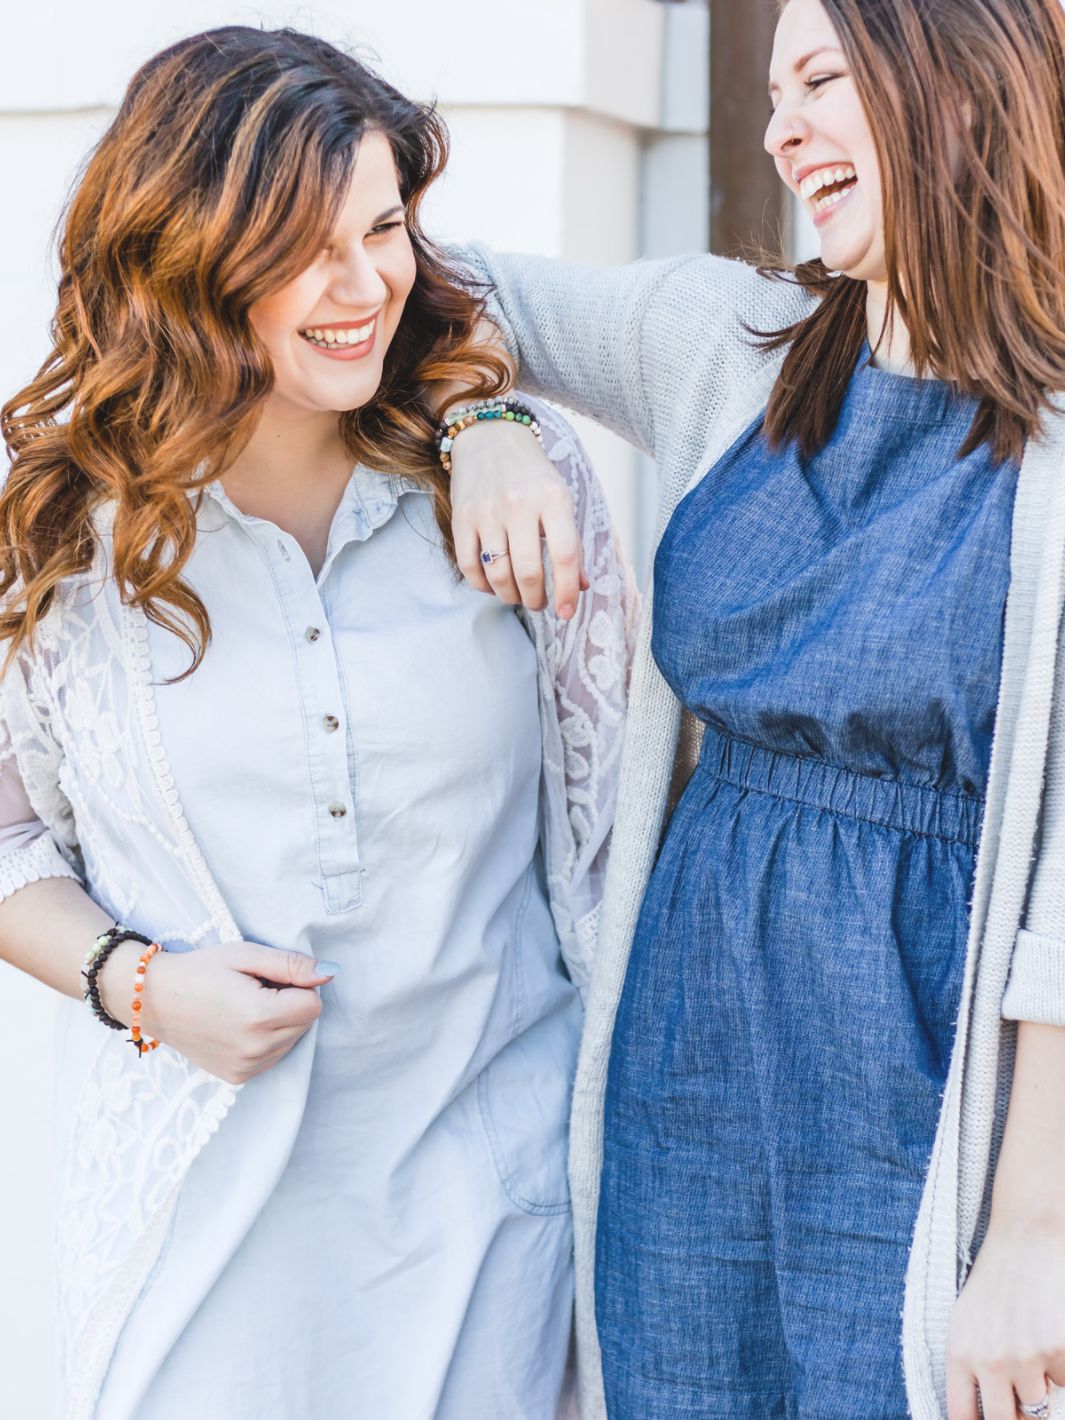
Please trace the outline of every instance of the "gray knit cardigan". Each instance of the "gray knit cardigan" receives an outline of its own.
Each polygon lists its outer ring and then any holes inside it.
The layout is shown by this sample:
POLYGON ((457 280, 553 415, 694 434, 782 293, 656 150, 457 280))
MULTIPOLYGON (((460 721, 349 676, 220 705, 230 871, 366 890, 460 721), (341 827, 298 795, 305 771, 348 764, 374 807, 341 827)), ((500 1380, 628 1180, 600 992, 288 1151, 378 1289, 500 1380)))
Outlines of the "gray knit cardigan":
MULTIPOLYGON (((950 1313, 986 1227, 994 1165, 1009 1094, 1017 1019, 1065 1026, 1065 656, 1058 656, 1065 582, 1065 413, 1056 413, 1024 457, 1015 505, 1002 671, 983 830, 974 884, 968 951, 956 1042, 909 1262, 902 1334, 906 1381, 913 1420, 945 1418, 945 1356, 950 1313)), ((808 309, 808 298, 789 284, 769 280, 744 265, 705 255, 604 269, 527 256, 500 255, 474 245, 458 253, 495 290, 493 313, 520 368, 521 385, 590 416, 654 457, 660 481, 656 542, 678 501, 764 408, 783 356, 767 356, 747 331, 784 328, 808 309)), ((651 593, 634 665, 627 736, 596 962, 587 995, 587 1023, 574 1094, 570 1168, 577 1267, 577 1335, 582 1420, 599 1420, 605 1413, 593 1303, 593 1270, 605 1079, 615 1016, 639 908, 675 792, 693 762, 698 734, 655 667, 650 650, 651 593)), ((1064 1391, 1055 1400, 1054 1419, 1065 1416, 1064 1391)))

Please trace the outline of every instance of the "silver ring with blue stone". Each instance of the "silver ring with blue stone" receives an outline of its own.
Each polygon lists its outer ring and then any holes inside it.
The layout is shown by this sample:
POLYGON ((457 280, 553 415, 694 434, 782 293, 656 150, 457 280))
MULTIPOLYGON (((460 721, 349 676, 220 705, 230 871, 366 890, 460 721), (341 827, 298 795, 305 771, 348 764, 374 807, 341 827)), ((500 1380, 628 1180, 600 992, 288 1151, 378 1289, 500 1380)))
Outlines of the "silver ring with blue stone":
POLYGON ((487 567, 496 561, 509 555, 508 551, 490 551, 484 550, 480 555, 480 560, 483 565, 487 567))

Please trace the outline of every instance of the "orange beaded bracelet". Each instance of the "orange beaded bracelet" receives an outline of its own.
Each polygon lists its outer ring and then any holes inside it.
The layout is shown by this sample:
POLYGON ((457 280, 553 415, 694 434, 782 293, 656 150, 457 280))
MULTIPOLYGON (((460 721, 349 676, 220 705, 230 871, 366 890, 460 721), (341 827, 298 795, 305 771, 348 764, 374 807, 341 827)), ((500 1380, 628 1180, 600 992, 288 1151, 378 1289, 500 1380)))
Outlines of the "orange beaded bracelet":
POLYGON ((152 957, 164 949, 159 943, 152 943, 139 958, 134 977, 134 998, 132 1004, 131 1039, 140 1056, 147 1050, 155 1050, 161 1042, 155 1039, 145 1040, 142 1036, 140 1024, 140 1015, 142 1008, 141 992, 143 994, 144 980, 148 963, 152 957))

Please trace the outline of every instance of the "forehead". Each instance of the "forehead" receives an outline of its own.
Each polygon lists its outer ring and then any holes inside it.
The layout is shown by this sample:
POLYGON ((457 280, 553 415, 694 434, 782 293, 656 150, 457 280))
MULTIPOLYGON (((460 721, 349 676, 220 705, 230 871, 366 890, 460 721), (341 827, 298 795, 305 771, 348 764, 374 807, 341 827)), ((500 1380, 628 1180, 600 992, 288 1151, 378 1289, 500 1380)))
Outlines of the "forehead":
POLYGON ((357 148, 349 186, 337 221, 348 219, 358 220, 361 215, 375 215, 399 202, 399 178, 391 145, 381 132, 372 131, 365 134, 357 148))
POLYGON ((839 50, 840 44, 839 37, 820 0, 789 0, 782 12, 776 30, 770 70, 770 80, 776 84, 789 76, 806 56, 826 48, 839 50))

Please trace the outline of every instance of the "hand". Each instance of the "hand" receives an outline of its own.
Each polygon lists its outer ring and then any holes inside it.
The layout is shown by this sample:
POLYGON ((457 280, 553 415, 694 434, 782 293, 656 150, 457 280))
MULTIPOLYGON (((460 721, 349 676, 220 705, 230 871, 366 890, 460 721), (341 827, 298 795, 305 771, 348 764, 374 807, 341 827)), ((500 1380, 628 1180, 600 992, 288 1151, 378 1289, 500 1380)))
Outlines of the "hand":
POLYGON ((979 1420, 978 1394, 984 1420, 1019 1420, 1018 1400, 1030 1406, 1041 1402, 1051 1383, 1065 1385, 1065 1232, 995 1228, 994 1220, 955 1308, 948 1346, 947 1369, 948 1420, 979 1420))
POLYGON ((452 522, 459 565, 469 584, 478 590, 495 593, 503 602, 541 611, 547 603, 541 534, 545 538, 552 568, 555 605, 559 618, 567 620, 575 614, 578 594, 589 585, 582 566, 582 550, 569 487, 528 430, 506 422, 489 421, 464 431, 452 448, 452 522), (481 551, 509 551, 486 568, 480 562, 481 551))
MULTIPOLYGON (((157 1038, 181 1053, 194 1064, 233 1085, 242 1084, 278 1063, 321 1013, 321 1000, 315 989, 332 978, 318 973, 313 959, 294 951, 281 951, 240 940, 204 950, 157 954, 148 965, 142 997, 141 1027, 146 1038, 157 1038)), ((99 979, 102 1005, 117 1020, 130 1023, 135 965, 144 948, 135 943, 123 943, 111 954, 99 979)))

